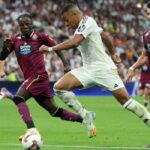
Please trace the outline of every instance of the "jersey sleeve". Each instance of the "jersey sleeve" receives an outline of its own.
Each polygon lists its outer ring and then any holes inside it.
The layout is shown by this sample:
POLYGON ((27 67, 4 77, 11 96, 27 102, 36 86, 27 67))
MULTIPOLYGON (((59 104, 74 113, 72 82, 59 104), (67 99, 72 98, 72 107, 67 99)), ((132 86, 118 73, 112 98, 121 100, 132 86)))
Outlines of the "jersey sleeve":
POLYGON ((79 26, 76 30, 74 34, 81 34, 86 38, 93 30, 93 29, 97 28, 97 25, 94 19, 89 17, 87 17, 83 20, 82 21, 79 26))
POLYGON ((52 46, 56 45, 56 44, 55 40, 49 37, 48 35, 44 33, 40 33, 40 37, 42 38, 42 44, 43 44, 47 46, 52 46))

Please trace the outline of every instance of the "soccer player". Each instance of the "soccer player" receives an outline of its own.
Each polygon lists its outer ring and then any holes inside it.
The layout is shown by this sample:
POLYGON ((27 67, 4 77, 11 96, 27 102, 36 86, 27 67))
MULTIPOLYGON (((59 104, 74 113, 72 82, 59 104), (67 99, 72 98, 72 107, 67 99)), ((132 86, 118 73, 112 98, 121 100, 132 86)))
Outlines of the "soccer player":
POLYGON ((142 105, 130 97, 124 85, 117 72, 117 68, 115 63, 120 63, 120 58, 116 55, 115 50, 109 37, 105 33, 102 28, 98 27, 97 23, 93 18, 88 16, 84 16, 79 8, 74 4, 67 4, 63 9, 61 14, 62 14, 64 20, 69 28, 75 29, 75 33, 71 38, 55 46, 49 47, 43 44, 40 48, 40 52, 47 52, 56 51, 67 50, 71 48, 79 46, 79 50, 80 50, 83 62, 83 66, 79 68, 74 69, 66 74, 59 80, 54 84, 54 89, 58 96, 67 104, 72 106, 78 112, 82 115, 78 106, 77 99, 75 95, 71 91, 72 89, 79 88, 87 88, 96 85, 103 87, 112 92, 113 95, 123 107, 132 112, 140 118, 146 125, 150 126, 150 115, 146 108, 142 105), (106 47, 111 55, 111 59, 106 52, 106 47))
POLYGON ((139 87, 138 94, 142 96, 143 96, 144 100, 144 105, 147 109, 148 104, 148 100, 150 92, 150 63, 147 61, 142 65, 141 70, 140 79, 139 83, 139 87))
MULTIPOLYGON (((33 96, 38 104, 49 112, 51 116, 60 118, 63 120, 74 121, 78 122, 83 123, 86 125, 88 132, 92 131, 89 129, 91 125, 90 119, 92 118, 88 115, 92 113, 88 113, 84 115, 84 119, 78 115, 74 113, 67 111, 66 109, 60 108, 55 104, 51 90, 49 86, 49 82, 48 75, 45 69, 45 66, 43 54, 39 51, 39 47, 43 44, 50 45, 48 46, 53 46, 56 44, 55 41, 43 33, 37 32, 34 31, 33 27, 33 23, 32 16, 29 14, 23 14, 18 17, 18 22, 20 29, 21 33, 15 35, 10 39, 5 40, 3 46, 2 50, 0 54, 0 60, 2 61, 13 51, 15 52, 18 62, 19 65, 23 73, 25 80, 20 87, 15 95, 12 100, 16 105, 18 109, 18 111, 20 115, 24 121, 27 127, 27 132, 33 132, 38 133, 36 129, 32 118, 30 114, 29 109, 26 103, 26 101, 33 96)), ((57 53, 59 55, 63 62, 65 61, 61 54, 57 53)))

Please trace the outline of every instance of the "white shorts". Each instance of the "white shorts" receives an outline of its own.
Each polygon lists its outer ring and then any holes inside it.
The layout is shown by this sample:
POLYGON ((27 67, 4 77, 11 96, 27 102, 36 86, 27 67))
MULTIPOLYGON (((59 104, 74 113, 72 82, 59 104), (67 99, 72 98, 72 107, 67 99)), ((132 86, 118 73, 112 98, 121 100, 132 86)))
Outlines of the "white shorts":
POLYGON ((117 70, 115 69, 110 70, 106 71, 105 72, 105 73, 101 71, 94 73, 92 71, 92 73, 88 70, 82 67, 76 69, 74 69, 69 72, 72 74, 80 81, 84 88, 93 87, 91 86, 97 85, 107 90, 112 91, 116 90, 120 88, 123 88, 124 87, 124 83, 123 82, 119 76, 117 70))

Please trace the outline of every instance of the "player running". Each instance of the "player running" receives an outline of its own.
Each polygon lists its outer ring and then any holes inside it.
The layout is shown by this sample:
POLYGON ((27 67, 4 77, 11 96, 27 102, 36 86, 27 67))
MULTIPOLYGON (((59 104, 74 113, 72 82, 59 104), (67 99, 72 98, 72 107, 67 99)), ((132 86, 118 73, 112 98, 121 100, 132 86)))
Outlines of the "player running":
POLYGON ((120 58, 116 55, 115 50, 109 37, 104 33, 102 28, 98 27, 97 23, 93 18, 88 16, 84 16, 77 6, 73 4, 67 4, 63 9, 61 14, 62 14, 64 20, 69 28, 76 29, 73 37, 55 46, 51 47, 44 45, 40 47, 40 52, 47 52, 56 51, 67 50, 71 48, 79 46, 79 50, 80 50, 83 62, 83 67, 78 68, 71 71, 66 74, 59 80, 58 80, 54 86, 54 89, 57 94, 66 104, 71 105, 78 112, 82 115, 83 112, 79 109, 76 96, 70 91, 76 88, 87 88, 96 85, 103 87, 112 92, 113 95, 123 107, 132 112, 140 118, 146 125, 150 126, 150 115, 146 108, 142 105, 130 97, 123 83, 118 74, 116 65, 113 63, 120 63, 120 58), (111 59, 106 52, 106 47, 111 55, 111 59))
MULTIPOLYGON (((48 75, 45 69, 45 65, 43 55, 40 51, 39 53, 39 47, 43 44, 50 45, 48 46, 53 46, 56 44, 55 41, 43 33, 37 32, 34 31, 33 26, 33 22, 32 18, 30 14, 23 14, 18 17, 18 22, 21 32, 21 33, 14 35, 11 39, 7 39, 4 43, 3 48, 0 54, 0 60, 3 61, 10 53, 14 51, 16 55, 18 63, 23 73, 25 81, 22 84, 15 95, 12 100, 16 105, 18 109, 18 111, 20 115, 24 121, 27 127, 27 132, 33 132, 38 133, 36 129, 26 102, 29 98, 34 97, 36 101, 38 104, 49 112, 51 116, 60 118, 63 120, 74 121, 82 123, 83 122, 86 126, 89 134, 91 131, 90 127, 92 123, 93 125, 93 118, 92 113, 88 112, 83 116, 83 118, 76 114, 68 111, 66 109, 60 108, 55 104, 51 90, 49 86, 49 82, 48 75)), ((65 64, 65 61, 61 54, 62 53, 57 53, 60 57, 65 64)), ((91 133, 89 136, 91 137, 91 133)))

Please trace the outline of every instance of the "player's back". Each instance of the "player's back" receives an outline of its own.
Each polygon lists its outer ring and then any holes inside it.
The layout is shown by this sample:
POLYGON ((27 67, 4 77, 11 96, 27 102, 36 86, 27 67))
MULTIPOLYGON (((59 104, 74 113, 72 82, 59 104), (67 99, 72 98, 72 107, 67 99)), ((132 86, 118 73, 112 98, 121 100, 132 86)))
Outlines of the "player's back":
POLYGON ((13 49, 15 52, 18 62, 23 73, 25 79, 33 75, 38 75, 36 74, 45 75, 47 76, 47 71, 46 73, 45 67, 44 58, 41 52, 39 52, 39 48, 42 44, 46 44, 43 41, 42 37, 41 39, 41 34, 39 32, 35 32, 32 36, 31 38, 27 38, 23 36, 20 34, 18 34, 12 37, 13 45, 13 49))
POLYGON ((93 71, 99 70, 103 69, 102 70, 116 69, 116 67, 112 60, 110 58, 106 53, 106 49, 102 41, 100 34, 102 32, 102 28, 98 27, 98 26, 94 19, 90 17, 86 16, 80 21, 80 22, 79 26, 76 31, 75 34, 81 34, 83 35, 85 39, 84 40, 81 44, 79 48, 80 48, 81 55, 83 60, 83 66, 93 71))

